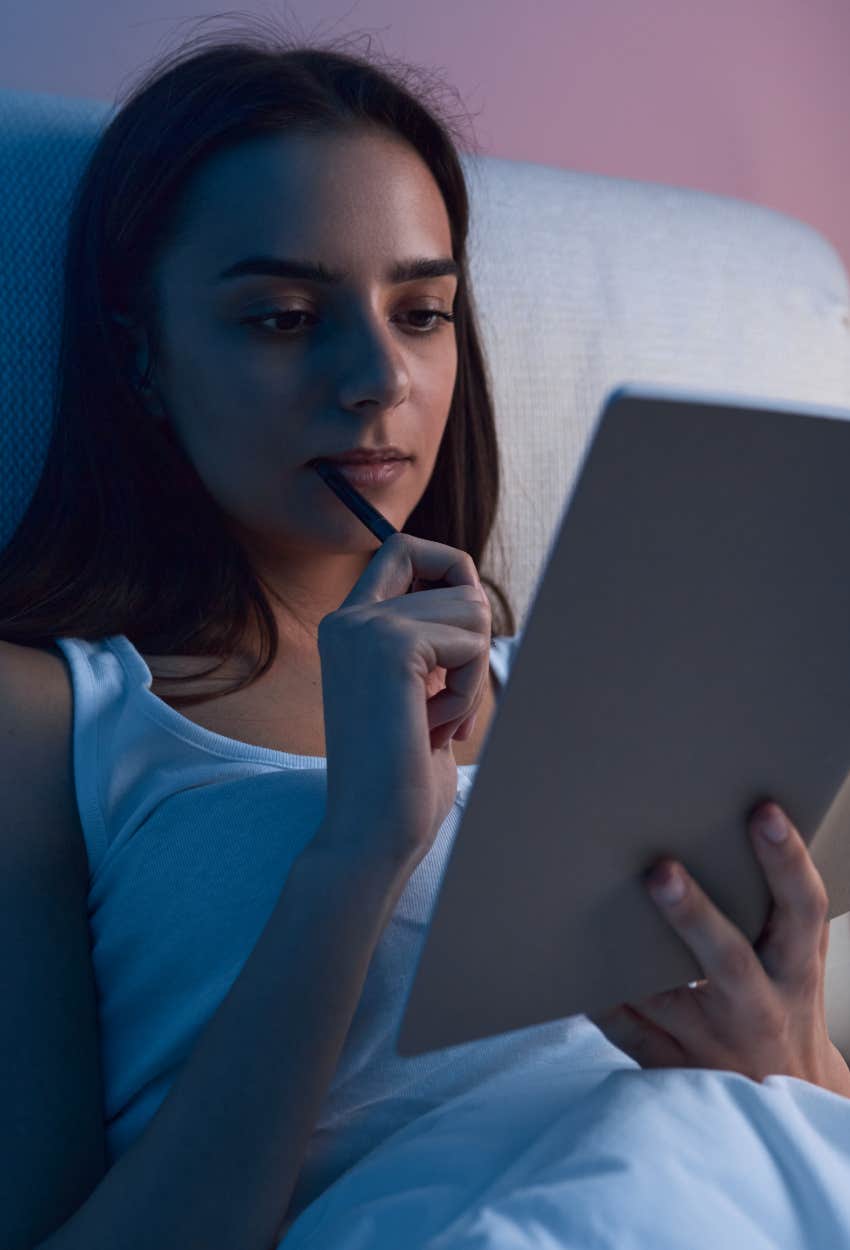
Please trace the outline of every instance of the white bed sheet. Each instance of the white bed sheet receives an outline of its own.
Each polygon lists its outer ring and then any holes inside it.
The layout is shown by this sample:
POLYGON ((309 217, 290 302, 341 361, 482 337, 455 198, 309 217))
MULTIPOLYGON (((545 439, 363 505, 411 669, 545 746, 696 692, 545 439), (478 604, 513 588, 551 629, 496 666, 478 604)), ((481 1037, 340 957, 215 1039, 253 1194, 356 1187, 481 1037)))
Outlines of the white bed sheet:
POLYGON ((793 1077, 772 1076, 760 1083, 735 1073, 696 1069, 565 1070, 555 1064, 549 1069, 503 1073, 409 1123, 348 1171, 304 1211, 277 1244, 293 1250, 561 1250, 827 1250, 850 1244, 850 1100, 793 1077))

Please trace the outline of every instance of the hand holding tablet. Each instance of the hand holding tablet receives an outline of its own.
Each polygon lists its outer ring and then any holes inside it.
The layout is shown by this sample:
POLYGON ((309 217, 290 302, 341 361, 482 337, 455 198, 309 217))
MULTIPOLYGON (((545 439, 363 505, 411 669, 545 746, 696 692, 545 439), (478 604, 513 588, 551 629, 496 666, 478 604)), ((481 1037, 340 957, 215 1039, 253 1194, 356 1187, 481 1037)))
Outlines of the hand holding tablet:
POLYGON ((755 949, 686 873, 678 872, 677 890, 655 896, 669 923, 698 959, 706 978, 592 1015, 591 1019, 612 1042, 645 1068, 692 1067, 737 1071, 757 1082, 772 1074, 791 1075, 850 1098, 850 1069, 828 1033, 825 1011, 824 986, 828 938, 828 896, 821 877, 800 834, 776 805, 766 805, 750 823, 754 849, 773 895, 773 908, 755 949))

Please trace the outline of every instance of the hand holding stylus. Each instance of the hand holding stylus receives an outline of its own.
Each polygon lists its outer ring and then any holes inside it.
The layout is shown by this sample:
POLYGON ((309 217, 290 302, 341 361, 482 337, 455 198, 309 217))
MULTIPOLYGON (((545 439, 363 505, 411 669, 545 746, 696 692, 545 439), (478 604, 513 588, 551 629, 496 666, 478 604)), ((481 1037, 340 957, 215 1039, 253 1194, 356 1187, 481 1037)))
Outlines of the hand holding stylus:
POLYGON ((342 828, 354 802, 364 813, 361 854, 371 846, 412 867, 426 854, 457 795, 457 770, 450 739, 466 737, 489 684, 491 609, 471 556, 457 548, 398 532, 328 462, 317 462, 316 471, 383 543, 340 608, 321 619, 318 634, 324 708, 327 767, 326 823, 342 828), (428 681, 437 668, 445 669, 445 689, 429 698, 428 681), (433 583, 435 588, 407 593, 417 583, 433 583))

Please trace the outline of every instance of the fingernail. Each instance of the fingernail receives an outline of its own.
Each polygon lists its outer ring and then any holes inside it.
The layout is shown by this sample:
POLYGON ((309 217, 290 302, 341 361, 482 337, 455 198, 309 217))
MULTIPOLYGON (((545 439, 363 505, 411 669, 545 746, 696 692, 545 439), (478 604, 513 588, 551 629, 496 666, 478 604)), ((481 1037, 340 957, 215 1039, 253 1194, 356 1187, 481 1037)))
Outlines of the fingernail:
POLYGON ((668 904, 680 901, 684 896, 686 888, 684 877, 678 867, 668 864, 663 870, 657 872, 650 878, 648 883, 651 894, 660 903, 668 904))
POLYGON ((771 805, 760 811, 755 820, 756 832, 772 844, 777 844, 785 840, 788 832, 788 826, 784 816, 776 805, 771 805))

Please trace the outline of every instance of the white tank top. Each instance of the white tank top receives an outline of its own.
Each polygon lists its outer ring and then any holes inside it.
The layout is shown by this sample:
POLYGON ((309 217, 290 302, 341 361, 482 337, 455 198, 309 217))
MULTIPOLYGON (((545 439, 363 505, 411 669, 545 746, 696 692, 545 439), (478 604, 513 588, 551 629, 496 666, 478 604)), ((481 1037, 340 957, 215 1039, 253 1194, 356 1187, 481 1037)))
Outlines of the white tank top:
MULTIPOLYGON (((321 822, 325 800, 325 759, 249 745, 198 726, 151 692, 152 673, 141 655, 124 635, 92 642, 68 637, 54 640, 69 664, 73 695, 73 751, 76 794, 89 862, 89 923, 98 996, 108 1164, 112 1165, 146 1129, 201 1032, 225 997, 258 940, 283 889, 289 869, 321 822)), ((399 1058, 392 1045, 443 872, 478 765, 458 765, 458 795, 428 854, 416 867, 376 947, 333 1081, 321 1109, 288 1214, 296 1215, 368 1151, 422 1113, 512 1065, 634 1066, 582 1015, 418 1056, 399 1058)), ((490 666, 500 684, 506 681, 519 636, 493 639, 490 666)))

